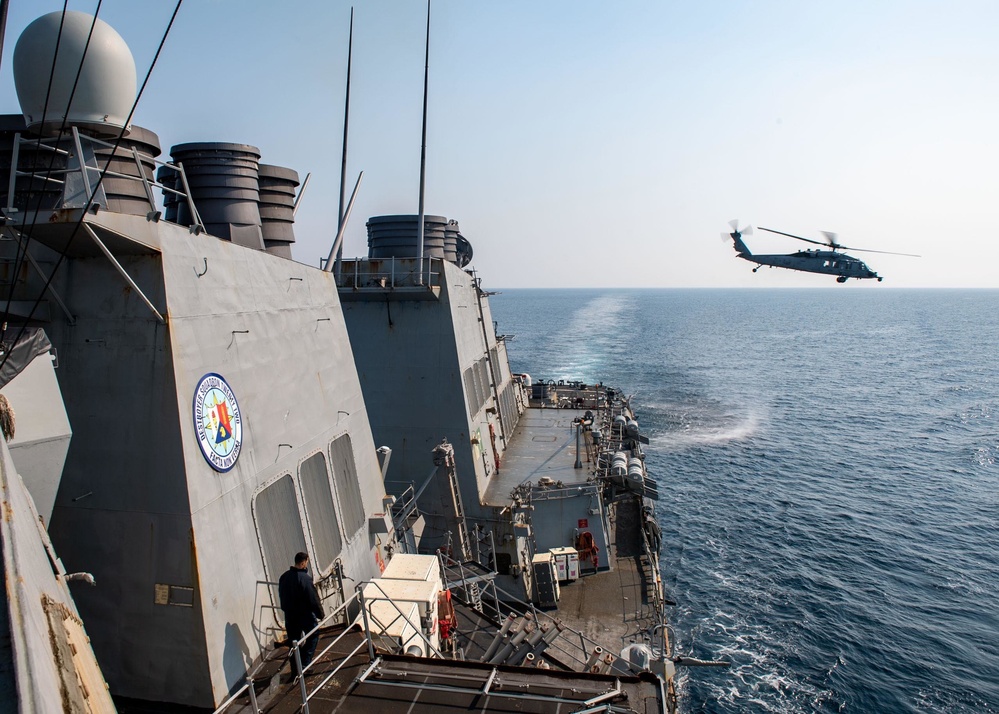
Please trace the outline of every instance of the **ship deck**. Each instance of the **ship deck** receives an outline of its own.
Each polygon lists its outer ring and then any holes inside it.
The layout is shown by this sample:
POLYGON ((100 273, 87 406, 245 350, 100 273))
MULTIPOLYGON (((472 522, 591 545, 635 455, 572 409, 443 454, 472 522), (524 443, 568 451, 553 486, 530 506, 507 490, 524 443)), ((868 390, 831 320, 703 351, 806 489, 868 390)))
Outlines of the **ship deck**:
POLYGON ((575 581, 561 585, 557 616, 568 626, 601 645, 606 650, 616 653, 629 644, 646 642, 651 636, 651 628, 656 624, 653 590, 657 587, 651 567, 643 553, 641 538, 641 506, 639 500, 629 495, 610 504, 609 511, 610 520, 609 549, 614 563, 610 570, 587 574, 575 581))
MULTIPOLYGON (((657 587, 654 572, 643 553, 641 499, 630 492, 625 492, 606 505, 609 524, 608 547, 612 564, 611 569, 587 574, 576 581, 562 584, 557 611, 551 612, 569 626, 615 654, 630 643, 642 642, 655 622, 653 589, 657 587)), ((586 447, 587 436, 580 436, 578 456, 582 468, 575 468, 578 453, 574 420, 584 417, 585 409, 532 407, 525 410, 508 442, 499 472, 494 475, 483 499, 489 504, 500 505, 509 503, 511 491, 521 484, 547 478, 568 486, 586 483, 592 476, 592 455, 586 447)))
MULTIPOLYGON (((305 688, 310 695, 308 707, 309 714, 371 714, 375 712, 418 714, 432 714, 436 712, 509 711, 543 714, 548 712, 581 710, 598 703, 613 705, 616 711, 630 711, 639 714, 660 714, 663 710, 663 689, 660 681, 650 672, 632 676, 588 675, 552 670, 491 665, 474 662, 382 655, 370 660, 366 654, 349 656, 353 643, 345 639, 338 644, 337 651, 318 661, 306 675, 305 688)), ((262 714, 290 714, 302 711, 301 682, 284 673, 273 677, 277 683, 258 689, 257 704, 262 714)), ((248 714, 253 710, 244 696, 226 711, 248 714)))
MULTIPOLYGON (((610 503, 612 569, 584 576, 562 587, 558 608, 537 614, 544 620, 557 620, 567 628, 545 652, 544 659, 551 663, 552 669, 488 664, 481 661, 499 627, 497 621, 457 602, 456 609, 464 659, 429 659, 379 654, 372 661, 363 645, 357 654, 346 656, 365 641, 362 631, 348 633, 333 649, 315 662, 305 681, 310 712, 327 713, 378 712, 515 711, 528 712, 573 711, 586 708, 585 702, 598 696, 624 711, 662 713, 665 695, 657 678, 647 673, 637 677, 587 674, 561 669, 578 669, 597 643, 608 653, 619 654, 628 643, 647 642, 655 623, 652 570, 641 551, 640 499, 625 496, 610 503), (337 666, 342 667, 327 681, 323 682, 337 666), (620 693, 610 695, 620 685, 620 693)), ((285 649, 277 649, 255 674, 260 711, 271 714, 301 711, 301 684, 291 677, 285 649)), ((253 711, 245 694, 226 711, 247 713, 253 711)), ((323 634, 316 652, 321 652, 343 629, 337 627, 323 634)), ((487 571, 470 563, 465 575, 488 579, 487 571)))
POLYGON ((536 484, 543 476, 566 485, 585 483, 591 472, 584 436, 580 436, 579 457, 583 468, 573 468, 576 461, 576 431, 573 421, 586 413, 584 409, 569 409, 528 407, 518 422, 503 454, 501 468, 493 477, 484 495, 484 502, 493 505, 504 505, 510 501, 510 491, 529 480, 536 484))
MULTIPOLYGON (((454 594, 461 655, 455 659, 428 659, 378 653, 369 657, 363 632, 347 632, 331 651, 318 659, 304 680, 311 712, 392 712, 505 711, 538 712, 596 710, 607 704, 619 711, 659 713, 671 709, 672 687, 647 671, 639 675, 612 674, 606 665, 600 674, 584 671, 596 645, 616 657, 629 643, 652 643, 662 596, 655 569, 644 552, 641 496, 627 490, 605 498, 609 570, 588 571, 575 581, 562 584, 557 608, 541 611, 525 605, 514 608, 562 631, 539 656, 548 668, 484 662, 504 616, 492 609, 492 617, 460 602, 463 582, 478 582, 485 599, 494 575, 479 564, 469 563, 447 572, 447 585, 454 594)), ((494 475, 484 500, 495 505, 508 504, 513 488, 545 477, 566 486, 587 483, 593 472, 584 434, 580 439, 578 456, 583 468, 575 468, 577 457, 575 419, 584 416, 586 409, 531 407, 525 411, 508 443, 499 472, 494 475)), ((276 650, 255 676, 260 712, 279 714, 302 711, 302 682, 291 677, 285 650, 276 650)), ((245 694, 226 711, 252 711, 245 694)), ((323 635, 317 653, 343 631, 342 626, 323 635)))

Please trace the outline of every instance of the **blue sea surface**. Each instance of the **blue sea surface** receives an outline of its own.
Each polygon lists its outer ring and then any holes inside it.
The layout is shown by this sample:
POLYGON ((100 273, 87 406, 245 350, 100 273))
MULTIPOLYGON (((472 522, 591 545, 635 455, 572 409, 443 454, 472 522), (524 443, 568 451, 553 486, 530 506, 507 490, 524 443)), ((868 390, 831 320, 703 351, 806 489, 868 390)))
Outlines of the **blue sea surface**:
POLYGON ((807 290, 505 290, 490 300, 499 333, 516 335, 508 347, 513 368, 537 378, 599 380, 633 394, 642 430, 652 438, 646 461, 663 494, 656 508, 664 539, 662 563, 677 653, 729 660, 731 669, 682 668, 678 679, 682 712, 999 712, 999 291, 856 289, 838 287, 807 290))

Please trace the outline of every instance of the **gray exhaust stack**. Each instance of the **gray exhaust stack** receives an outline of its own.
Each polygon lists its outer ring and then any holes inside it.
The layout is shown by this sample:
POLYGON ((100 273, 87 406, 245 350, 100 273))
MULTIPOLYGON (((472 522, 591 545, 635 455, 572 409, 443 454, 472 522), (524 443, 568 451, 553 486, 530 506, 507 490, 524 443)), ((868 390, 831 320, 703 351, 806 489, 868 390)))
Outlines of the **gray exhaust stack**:
MULTIPOLYGON (((396 257, 405 258, 417 257, 419 220, 419 215, 386 215, 373 217, 367 222, 369 257, 373 259, 396 257)), ((424 218, 424 256, 445 258, 445 228, 447 224, 447 217, 427 215, 424 218)))
MULTIPOLYGON (((371 217, 367 223, 369 253, 368 257, 372 259, 417 257, 419 219, 419 215, 387 215, 371 217)), ((472 249, 470 244, 461 234, 457 221, 440 216, 426 215, 424 222, 424 256, 442 258, 461 267, 468 265, 472 259, 472 249)))
POLYGON ((295 242, 294 229, 294 210, 296 190, 300 182, 298 172, 289 168, 264 164, 259 164, 259 208, 265 249, 271 253, 288 259, 292 259, 291 244, 295 242))
MULTIPOLYGON (((374 259, 397 257, 402 258, 417 257, 419 219, 419 215, 387 215, 370 218, 367 223, 369 258, 374 259)), ((442 216, 425 215, 424 220, 424 257, 445 258, 445 230, 448 224, 447 218, 442 216)))
MULTIPOLYGON (((259 250, 264 250, 259 205, 259 148, 245 144, 208 142, 183 144, 171 147, 172 162, 183 164, 193 201, 208 233, 216 237, 259 250)), ((182 225, 191 225, 193 221, 186 203, 175 199, 167 207, 167 219, 176 214, 176 222, 182 225)))

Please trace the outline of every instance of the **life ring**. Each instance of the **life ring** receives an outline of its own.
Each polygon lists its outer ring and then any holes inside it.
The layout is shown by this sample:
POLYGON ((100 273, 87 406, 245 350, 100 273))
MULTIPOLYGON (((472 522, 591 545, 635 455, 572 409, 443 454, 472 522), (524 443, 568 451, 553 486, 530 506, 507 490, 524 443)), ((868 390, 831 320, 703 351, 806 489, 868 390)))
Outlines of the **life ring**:
POLYGON ((593 535, 588 531, 583 531, 577 536, 576 547, 581 561, 589 559, 593 563, 594 571, 598 569, 599 558, 598 557, 599 547, 595 545, 593 535))
POLYGON ((456 616, 453 605, 451 601, 451 594, 450 590, 443 590, 438 593, 438 617, 436 618, 440 631, 440 636, 442 640, 448 640, 453 632, 456 630, 456 616))

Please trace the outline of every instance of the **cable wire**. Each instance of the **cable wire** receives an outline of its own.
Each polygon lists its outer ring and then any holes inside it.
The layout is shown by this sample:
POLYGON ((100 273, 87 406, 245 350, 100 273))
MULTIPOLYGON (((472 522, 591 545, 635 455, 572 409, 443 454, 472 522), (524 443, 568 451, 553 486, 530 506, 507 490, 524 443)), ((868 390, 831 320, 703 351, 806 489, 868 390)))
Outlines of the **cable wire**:
MULTIPOLYGON (((56 71, 68 4, 68 0, 64 0, 63 10, 61 14, 52 63, 49 75, 41 119, 41 125, 43 129, 47 118, 53 83, 56 71)), ((22 259, 22 248, 26 249, 19 240, 15 255, 14 269, 11 273, 11 282, 4 314, 9 317, 9 310, 13 295, 16 278, 22 259)), ((28 184, 29 196, 36 177, 36 170, 33 162, 28 184)), ((0 327, 0 344, 2 344, 7 330, 8 320, 5 319, 0 327)), ((39 132, 35 147, 36 154, 40 149, 42 142, 42 132, 39 132)), ((14 197, 8 197, 9 205, 14 197)))
MULTIPOLYGON (((147 85, 182 5, 184 0, 178 0, 165 31, 141 86, 107 161, 102 170, 87 202, 66 243, 60 252, 59 257, 54 268, 36 298, 29 313, 12 344, 16 344, 24 334, 37 308, 64 261, 69 249, 80 232, 80 228, 91 208, 96 195, 124 137, 126 130, 130 123, 147 85)), ((12 350, 6 350, 0 363, 0 371, 5 365, 12 350)))
MULTIPOLYGON (((70 113, 94 32, 103 0, 98 0, 93 19, 67 103, 65 112, 57 135, 60 142, 67 127, 70 113)), ((4 314, 8 314, 13 297, 16 281, 22 262, 26 259, 32 235, 38 220, 37 205, 28 231, 19 231, 25 238, 24 242, 19 241, 15 256, 4 314)), ((49 163, 42 185, 51 179, 58 154, 54 150, 49 158, 49 163)), ((57 42, 52 71, 50 75, 50 90, 58 56, 59 42, 65 19, 66 9, 64 5, 63 18, 60 24, 60 34, 57 42)), ((5 320, 0 331, 0 345, 6 335, 7 321, 5 320)), ((35 170, 33 161, 31 175, 29 179, 29 196, 35 177, 35 170)), ((89 177, 86 173, 84 157, 79 158, 85 180, 89 182, 89 177)), ((49 98, 47 94, 42 123, 43 131, 49 98)), ((42 142, 42 131, 39 136, 35 149, 37 154, 42 142)))

